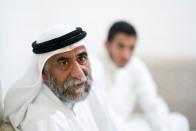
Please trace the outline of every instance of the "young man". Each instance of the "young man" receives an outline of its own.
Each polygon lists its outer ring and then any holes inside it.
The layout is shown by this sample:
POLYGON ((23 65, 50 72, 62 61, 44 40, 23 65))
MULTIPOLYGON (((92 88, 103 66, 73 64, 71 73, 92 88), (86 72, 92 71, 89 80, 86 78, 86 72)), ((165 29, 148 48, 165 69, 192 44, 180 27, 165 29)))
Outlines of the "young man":
POLYGON ((110 114, 118 126, 121 130, 130 131, 189 131, 188 124, 187 119, 183 115, 170 113, 168 107, 161 97, 157 93, 156 86, 148 70, 145 65, 138 57, 134 55, 134 51, 136 46, 137 39, 137 35, 136 31, 133 26, 128 23, 124 21, 120 21, 113 24, 109 30, 107 40, 105 43, 106 51, 99 57, 102 64, 104 76, 103 74, 101 78, 104 88, 106 95, 106 99, 110 105, 110 114), (139 105, 144 112, 138 116, 134 116, 133 111, 136 105, 139 105))

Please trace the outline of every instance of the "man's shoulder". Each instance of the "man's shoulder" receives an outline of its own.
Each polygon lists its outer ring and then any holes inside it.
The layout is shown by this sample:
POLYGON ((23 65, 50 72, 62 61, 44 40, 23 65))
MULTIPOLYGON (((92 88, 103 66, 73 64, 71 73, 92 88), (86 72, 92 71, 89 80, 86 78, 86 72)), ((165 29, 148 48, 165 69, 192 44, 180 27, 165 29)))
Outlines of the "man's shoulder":
POLYGON ((129 63, 129 65, 141 65, 139 66, 144 65, 146 64, 144 63, 142 58, 136 55, 134 55, 131 59, 129 63))
POLYGON ((143 58, 141 58, 138 56, 133 56, 128 65, 129 70, 130 69, 134 69, 136 71, 141 71, 148 70, 146 65, 142 59, 143 58))
POLYGON ((21 124, 21 126, 25 128, 30 126, 31 127, 33 128, 39 126, 40 124, 41 123, 46 125, 46 127, 51 125, 49 124, 52 124, 57 125, 61 123, 61 120, 66 126, 67 121, 69 118, 70 114, 63 105, 63 103, 61 104, 59 104, 57 100, 51 96, 50 95, 51 91, 47 92, 47 88, 46 90, 43 90, 33 102, 28 106, 24 119, 21 124), (31 126, 34 125, 34 127, 31 126))
POLYGON ((54 108, 48 107, 43 105, 43 106, 31 104, 30 106, 29 106, 24 119, 22 123, 21 124, 21 128, 23 128, 27 129, 27 128, 39 130, 38 128, 43 128, 41 129, 47 130, 47 128, 53 125, 57 126, 63 122, 64 123, 64 127, 68 128, 68 117, 65 116, 63 112, 54 108))

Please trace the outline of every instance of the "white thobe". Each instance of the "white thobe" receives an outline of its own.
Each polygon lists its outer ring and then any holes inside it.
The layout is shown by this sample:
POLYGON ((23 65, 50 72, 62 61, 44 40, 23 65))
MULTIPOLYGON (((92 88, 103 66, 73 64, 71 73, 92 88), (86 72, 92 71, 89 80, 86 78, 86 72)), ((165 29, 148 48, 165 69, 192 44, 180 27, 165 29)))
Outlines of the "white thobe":
POLYGON ((60 101, 48 87, 44 85, 43 88, 34 101, 29 105, 25 116, 23 121, 21 122, 20 127, 22 131, 96 131, 100 130, 104 131, 114 131, 110 124, 109 126, 110 121, 108 121, 107 116, 104 116, 105 113, 102 107, 100 107, 101 104, 95 98, 94 90, 93 88, 91 92, 87 98, 87 99, 74 105, 67 104, 60 101), (91 104, 95 104, 96 106, 92 107, 91 104), (103 123, 98 123, 96 122, 101 122, 101 118, 103 123), (95 114, 98 113, 100 114, 95 114))
POLYGON ((102 72, 102 74, 100 78, 104 87, 107 102, 110 106, 110 114, 116 125, 122 130, 126 131, 130 130, 145 131, 189 131, 188 121, 183 115, 179 114, 174 114, 170 113, 168 107, 164 101, 157 93, 156 87, 153 81, 149 72, 144 64, 138 57, 134 56, 130 61, 125 67, 121 68, 116 67, 107 53, 105 53, 99 58, 101 66, 99 73, 102 72), (135 108, 137 104, 142 109, 143 113, 138 116, 134 115, 133 111, 135 108))

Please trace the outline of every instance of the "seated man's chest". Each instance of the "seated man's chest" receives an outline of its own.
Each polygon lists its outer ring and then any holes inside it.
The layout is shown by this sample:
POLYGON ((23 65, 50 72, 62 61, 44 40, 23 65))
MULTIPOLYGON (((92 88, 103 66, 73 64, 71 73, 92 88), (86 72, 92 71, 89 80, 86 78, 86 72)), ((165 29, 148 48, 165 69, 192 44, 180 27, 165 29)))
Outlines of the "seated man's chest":
POLYGON ((98 131, 96 124, 94 121, 92 114, 87 104, 84 102, 79 103, 75 104, 74 108, 72 109, 71 109, 66 105, 60 102, 56 99, 50 99, 51 97, 49 98, 50 95, 42 93, 40 95, 35 102, 30 105, 29 106, 26 115, 24 119, 21 123, 20 125, 22 130, 27 131, 25 130, 33 131, 31 130, 44 131, 72 131, 79 131, 77 130, 84 131, 98 131))
POLYGON ((130 74, 127 70, 122 70, 124 71, 119 71, 118 73, 114 74, 109 74, 105 80, 105 84, 106 82, 104 89, 105 89, 107 98, 113 107, 119 110, 126 112, 131 111, 134 107, 136 99, 136 84, 137 84, 135 80, 134 74, 130 74))

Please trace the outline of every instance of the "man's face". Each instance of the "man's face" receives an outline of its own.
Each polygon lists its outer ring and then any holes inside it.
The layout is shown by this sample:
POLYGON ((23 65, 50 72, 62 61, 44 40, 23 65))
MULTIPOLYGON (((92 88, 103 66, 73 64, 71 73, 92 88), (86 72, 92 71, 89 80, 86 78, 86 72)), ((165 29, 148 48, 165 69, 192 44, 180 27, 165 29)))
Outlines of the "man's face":
POLYGON ((79 46, 81 47, 74 48, 73 50, 55 55, 50 58, 49 59, 45 65, 43 72, 43 79, 49 87, 62 101, 75 103, 76 102, 85 99, 89 92, 90 91, 92 78, 91 77, 90 64, 88 59, 88 55, 85 47, 83 46, 79 46))
POLYGON ((134 51, 136 41, 136 37, 132 35, 128 35, 124 33, 119 33, 115 35, 112 41, 107 41, 106 43, 106 47, 108 51, 110 56, 115 64, 119 67, 123 67, 128 63, 132 56, 134 51))

